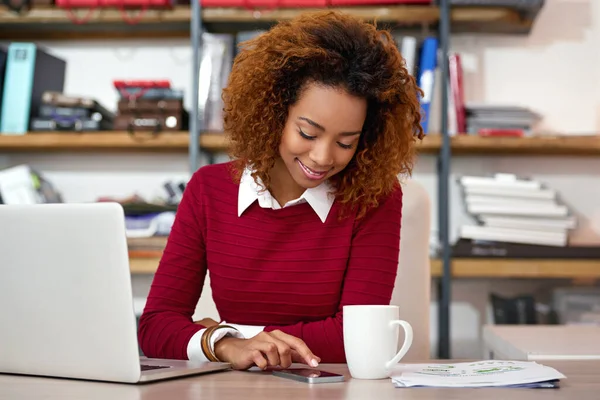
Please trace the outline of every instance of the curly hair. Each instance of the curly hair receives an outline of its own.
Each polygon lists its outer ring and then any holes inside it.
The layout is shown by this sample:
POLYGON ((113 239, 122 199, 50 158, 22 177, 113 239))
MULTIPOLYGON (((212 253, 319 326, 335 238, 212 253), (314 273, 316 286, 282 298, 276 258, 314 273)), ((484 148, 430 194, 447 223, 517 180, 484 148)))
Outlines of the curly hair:
POLYGON ((279 147, 289 107, 297 101, 307 83, 317 83, 332 87, 341 87, 352 95, 367 99, 367 115, 355 155, 346 168, 329 179, 343 210, 349 208, 357 211, 357 217, 361 217, 372 207, 376 207, 383 197, 391 193, 398 184, 398 174, 412 174, 416 138, 423 139, 418 95, 421 91, 408 71, 391 34, 375 25, 342 13, 331 11, 302 14, 291 21, 280 22, 269 31, 242 44, 233 66, 227 87, 223 90, 224 110, 224 128, 230 142, 230 156, 234 159, 235 175, 238 179, 245 166, 252 166, 254 179, 260 178, 267 190, 270 184, 269 173, 279 155, 279 147))

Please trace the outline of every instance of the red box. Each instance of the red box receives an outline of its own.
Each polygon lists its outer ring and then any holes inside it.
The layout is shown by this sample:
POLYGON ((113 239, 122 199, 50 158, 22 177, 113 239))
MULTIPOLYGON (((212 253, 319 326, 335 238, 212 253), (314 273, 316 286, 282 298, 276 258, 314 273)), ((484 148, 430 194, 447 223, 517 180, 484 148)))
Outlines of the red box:
POLYGON ((252 9, 259 9, 292 8, 315 7, 325 7, 329 5, 330 1, 328 0, 202 0, 202 7, 232 7, 252 9))
POLYGON ((137 89, 141 88, 146 89, 153 89, 157 88, 164 89, 169 89, 171 86, 169 80, 124 80, 118 79, 113 81, 113 86, 117 89, 125 89, 132 88, 137 89))
POLYGON ((300 8, 307 7, 322 8, 326 7, 330 5, 330 0, 280 0, 280 7, 293 8, 300 8))
POLYGON ((420 4, 427 5, 432 4, 432 0, 329 0, 329 3, 333 6, 353 6, 361 5, 359 6, 380 5, 392 5, 390 4, 401 5, 403 4, 408 5, 420 4))
POLYGON ((56 6, 63 8, 104 8, 111 7, 118 8, 122 7, 127 8, 171 8, 173 5, 173 0, 56 0, 55 2, 56 6))
POLYGON ((277 0, 201 0, 201 7, 234 7, 245 8, 254 5, 258 7, 276 7, 278 2, 277 0))

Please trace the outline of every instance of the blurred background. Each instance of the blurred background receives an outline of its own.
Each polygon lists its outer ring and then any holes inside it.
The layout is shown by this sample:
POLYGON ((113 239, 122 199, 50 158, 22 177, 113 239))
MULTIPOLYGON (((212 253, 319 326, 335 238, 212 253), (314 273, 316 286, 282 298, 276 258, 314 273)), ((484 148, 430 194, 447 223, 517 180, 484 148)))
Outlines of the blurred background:
POLYGON ((600 315, 600 67, 600 2, 589 0, 448 0, 450 29, 445 37, 438 28, 444 11, 436 0, 206 0, 199 5, 169 0, 4 0, 0 8, 0 203, 119 201, 125 206, 136 309, 140 313, 187 180, 198 166, 228 160, 222 128, 220 96, 240 42, 260 34, 279 20, 289 19, 309 9, 340 8, 392 30, 407 66, 425 93, 421 101, 425 114, 422 127, 428 134, 421 144, 413 177, 426 188, 432 202, 431 249, 432 296, 430 312, 432 354, 438 354, 439 334, 449 335, 452 358, 479 358, 482 351, 481 327, 485 324, 600 324, 600 315), (439 251, 446 246, 452 249, 452 269, 449 332, 438 327, 438 288, 443 269, 439 251), (450 138, 449 174, 439 168, 444 131, 450 138), (446 212, 450 223, 441 242, 437 215, 446 212), (440 178, 450 183, 448 193, 437 192, 440 178), (443 74, 442 63, 448 62, 448 75, 443 74), (444 84, 448 101, 442 101, 444 84))

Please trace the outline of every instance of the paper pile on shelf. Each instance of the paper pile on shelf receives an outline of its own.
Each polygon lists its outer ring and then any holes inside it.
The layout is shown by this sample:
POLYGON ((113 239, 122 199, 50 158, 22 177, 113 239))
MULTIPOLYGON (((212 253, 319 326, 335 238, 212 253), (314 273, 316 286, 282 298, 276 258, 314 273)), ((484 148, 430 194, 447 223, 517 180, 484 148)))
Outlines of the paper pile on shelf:
POLYGON ((477 225, 463 225, 460 229, 460 238, 482 241, 533 244, 551 246, 566 246, 568 241, 568 232, 576 227, 576 219, 570 212, 567 206, 559 202, 557 194, 554 190, 544 187, 539 181, 520 178, 512 174, 497 174, 492 177, 464 176, 459 179, 459 184, 462 188, 466 211, 475 217, 481 223, 477 225))
POLYGON ((515 361, 486 360, 484 361, 441 364, 400 364, 391 378, 394 386, 398 388, 419 387, 458 388, 498 387, 539 388, 554 388, 559 386, 560 379, 567 378, 555 369, 535 362, 515 361))

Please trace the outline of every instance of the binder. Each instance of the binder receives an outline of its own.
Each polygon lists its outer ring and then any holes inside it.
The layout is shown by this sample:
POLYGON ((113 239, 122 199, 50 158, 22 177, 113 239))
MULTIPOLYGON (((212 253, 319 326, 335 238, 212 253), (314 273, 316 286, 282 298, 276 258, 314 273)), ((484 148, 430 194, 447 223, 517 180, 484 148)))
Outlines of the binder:
POLYGON ((401 47, 401 54, 405 61, 407 70, 413 77, 415 73, 415 61, 416 57, 417 41, 416 37, 410 36, 406 36, 402 38, 401 47))
POLYGON ((8 54, 7 49, 4 47, 0 46, 0 109, 1 111, 3 95, 4 81, 5 75, 6 65, 8 54))
POLYGON ((5 134, 14 134, 19 135, 27 133, 29 126, 30 118, 37 116, 41 104, 42 94, 46 91, 55 91, 62 92, 64 88, 66 65, 65 61, 51 55, 34 43, 16 43, 9 44, 3 93, 3 99, 0 117, 0 133, 5 134))
POLYGON ((420 104, 424 114, 424 117, 422 121, 422 128, 424 133, 428 133, 428 124, 429 120, 431 99, 432 99, 435 80, 435 71, 437 63, 437 58, 438 40, 433 37, 427 37, 423 42, 421 50, 421 54, 419 67, 418 84, 424 93, 420 100, 420 104))

